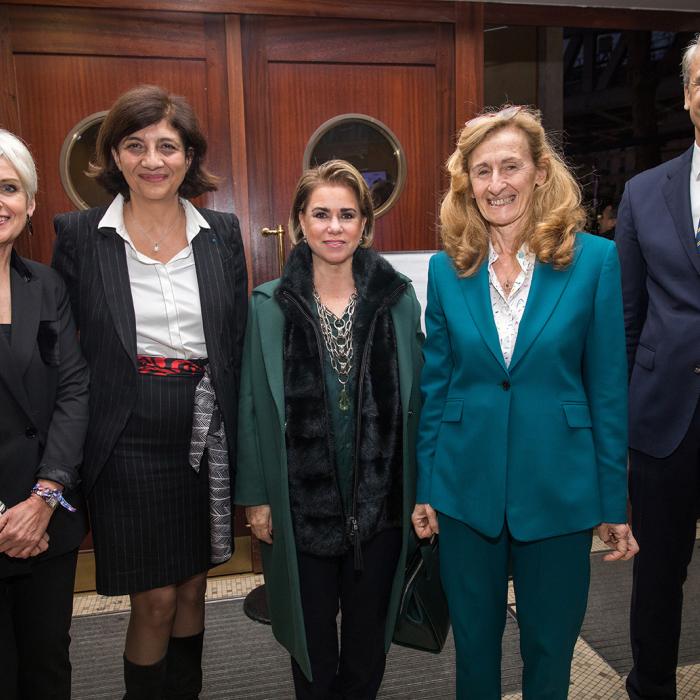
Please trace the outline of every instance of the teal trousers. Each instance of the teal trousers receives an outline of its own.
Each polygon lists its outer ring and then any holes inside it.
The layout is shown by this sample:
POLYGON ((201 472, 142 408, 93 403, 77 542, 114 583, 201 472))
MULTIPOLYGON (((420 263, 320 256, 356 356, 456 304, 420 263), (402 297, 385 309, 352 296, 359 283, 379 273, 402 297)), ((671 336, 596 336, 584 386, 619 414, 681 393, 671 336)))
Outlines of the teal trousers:
POLYGON ((513 539, 505 525, 498 538, 488 538, 461 522, 440 513, 439 517, 441 575, 450 610, 456 649, 457 700, 501 700, 501 644, 505 626, 509 567, 513 577, 516 599, 516 610, 520 632, 520 650, 524 665, 522 687, 524 700, 565 700, 568 694, 571 660, 586 608, 590 574, 591 530, 530 542, 521 542, 513 539))

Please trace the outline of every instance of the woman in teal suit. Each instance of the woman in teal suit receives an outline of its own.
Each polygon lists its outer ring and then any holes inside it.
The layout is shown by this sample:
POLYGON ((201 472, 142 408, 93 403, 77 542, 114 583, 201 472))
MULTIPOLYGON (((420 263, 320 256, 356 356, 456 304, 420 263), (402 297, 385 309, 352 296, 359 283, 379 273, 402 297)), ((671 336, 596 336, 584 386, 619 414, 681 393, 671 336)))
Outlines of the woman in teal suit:
POLYGON ((509 565, 512 570, 523 659, 523 697, 550 700, 567 698, 572 653, 586 609, 592 527, 614 549, 604 559, 630 559, 638 548, 626 521, 627 375, 619 267, 614 243, 577 231, 584 219, 578 185, 547 139, 536 111, 511 105, 468 121, 447 164, 452 183, 440 209, 444 250, 430 262, 422 387, 423 403, 418 436, 418 487, 413 522, 420 537, 440 531, 442 575, 453 623, 457 655, 457 697, 484 700, 500 698, 501 639, 505 624, 509 565))

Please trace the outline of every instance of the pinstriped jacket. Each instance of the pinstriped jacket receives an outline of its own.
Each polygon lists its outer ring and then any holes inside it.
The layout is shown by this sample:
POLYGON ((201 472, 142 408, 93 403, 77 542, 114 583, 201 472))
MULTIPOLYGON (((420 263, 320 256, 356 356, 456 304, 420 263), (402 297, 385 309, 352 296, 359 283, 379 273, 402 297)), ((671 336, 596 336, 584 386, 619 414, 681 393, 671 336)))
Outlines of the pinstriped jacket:
MULTIPOLYGON (((73 312, 80 334, 81 345, 91 373, 90 417, 82 472, 84 491, 89 494, 128 420, 135 405, 137 372, 136 355, 136 330, 124 242, 114 228, 97 227, 107 208, 102 207, 55 216, 54 224, 57 235, 52 264, 62 275, 68 287, 73 312)), ((203 324, 213 382, 225 424, 230 453, 231 484, 235 477, 236 434, 241 352, 247 313, 247 276, 244 254, 238 222, 234 215, 203 209, 198 209, 212 229, 202 229, 192 242, 199 287, 203 324)))

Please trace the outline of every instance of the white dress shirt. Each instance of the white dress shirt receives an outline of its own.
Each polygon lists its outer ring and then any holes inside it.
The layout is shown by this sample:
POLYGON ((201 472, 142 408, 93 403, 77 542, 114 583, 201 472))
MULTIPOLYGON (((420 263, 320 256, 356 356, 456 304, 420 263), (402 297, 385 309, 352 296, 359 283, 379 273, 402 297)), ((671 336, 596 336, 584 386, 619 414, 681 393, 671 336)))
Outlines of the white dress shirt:
POLYGON ((694 229, 694 233, 696 233, 700 224, 700 146, 695 141, 693 150, 691 167, 690 190, 690 197, 692 217, 694 229))
POLYGON ((207 222, 189 201, 180 199, 186 218, 186 234, 188 245, 167 262, 162 263, 141 253, 136 249, 124 224, 123 210, 124 202, 122 195, 117 195, 99 223, 99 227, 113 227, 124 240, 135 316, 138 354, 183 359, 207 358, 207 352, 203 328, 197 274, 192 246, 192 241, 202 228, 211 228, 207 222))
POLYGON ((493 267, 499 256, 489 241, 488 269, 490 298, 493 314, 506 367, 510 364, 517 337, 519 327, 526 305, 532 281, 536 257, 534 253, 528 251, 525 246, 521 247, 516 255, 516 259, 521 269, 513 283, 510 295, 506 295, 503 290, 493 267))

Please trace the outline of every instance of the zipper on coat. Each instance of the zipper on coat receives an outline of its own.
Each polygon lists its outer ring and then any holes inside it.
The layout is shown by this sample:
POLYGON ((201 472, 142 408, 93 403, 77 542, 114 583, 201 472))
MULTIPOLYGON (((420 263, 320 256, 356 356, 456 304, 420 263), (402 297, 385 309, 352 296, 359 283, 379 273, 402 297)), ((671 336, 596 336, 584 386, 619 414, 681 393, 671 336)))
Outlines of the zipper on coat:
POLYGON ((359 571, 363 570, 363 563, 359 527, 357 519, 357 499, 359 483, 359 453, 362 422, 362 400, 366 367, 370 347, 379 314, 385 309, 405 290, 407 285, 404 283, 396 289, 386 298, 375 312, 372 319, 363 351, 358 378, 358 383, 356 407, 356 418, 355 449, 353 457, 353 479, 352 512, 348 520, 348 529, 354 549, 354 570, 359 571))

